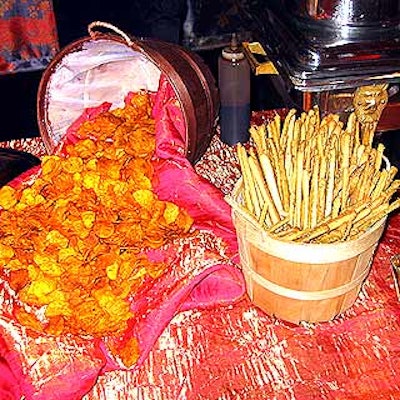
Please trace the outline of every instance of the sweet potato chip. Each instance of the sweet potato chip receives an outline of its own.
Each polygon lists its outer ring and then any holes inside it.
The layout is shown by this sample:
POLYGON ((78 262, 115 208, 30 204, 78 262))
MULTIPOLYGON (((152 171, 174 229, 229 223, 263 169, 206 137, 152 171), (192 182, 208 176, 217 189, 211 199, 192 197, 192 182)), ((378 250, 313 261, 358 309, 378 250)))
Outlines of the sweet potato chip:
POLYGON ((7 245, 0 243, 0 266, 3 265, 5 266, 7 263, 11 261, 15 254, 13 248, 9 245, 7 245))
POLYGON ((6 210, 10 209, 16 205, 18 201, 16 197, 16 190, 11 187, 6 185, 0 188, 0 207, 6 210))
POLYGON ((23 288, 29 283, 29 274, 27 270, 25 269, 17 269, 19 270, 14 270, 10 271, 9 282, 11 288, 16 292, 20 291, 23 288))
POLYGON ((20 324, 32 329, 36 331, 43 331, 43 327, 42 324, 38 318, 33 314, 26 311, 21 307, 16 307, 15 312, 14 310, 14 315, 16 319, 20 324))
POLYGON ((155 194, 150 190, 143 189, 139 189, 133 193, 133 196, 136 202, 142 207, 146 209, 151 209, 156 198, 155 194))
POLYGON ((46 332, 51 335, 57 336, 61 335, 64 331, 65 327, 65 323, 64 318, 60 315, 59 315, 52 317, 48 317, 48 323, 45 328, 45 332, 46 332))
POLYGON ((94 211, 85 211, 81 213, 83 224, 85 228, 90 229, 92 228, 96 218, 96 215, 94 211))
POLYGON ((53 229, 47 233, 45 240, 45 243, 54 244, 61 248, 67 248, 69 241, 67 237, 62 234, 59 230, 53 229))
POLYGON ((70 157, 66 157, 65 161, 62 165, 63 170, 71 174, 78 173, 82 171, 83 167, 83 159, 77 156, 72 156, 70 157))
POLYGON ((139 344, 136 338, 130 338, 129 340, 109 343, 109 348, 112 353, 119 357, 123 364, 128 368, 134 365, 137 361, 140 355, 140 351, 139 344))
POLYGON ((166 206, 164 211, 163 216, 167 224, 171 224, 176 221, 177 218, 180 212, 179 207, 173 203, 169 202, 166 202, 166 206))

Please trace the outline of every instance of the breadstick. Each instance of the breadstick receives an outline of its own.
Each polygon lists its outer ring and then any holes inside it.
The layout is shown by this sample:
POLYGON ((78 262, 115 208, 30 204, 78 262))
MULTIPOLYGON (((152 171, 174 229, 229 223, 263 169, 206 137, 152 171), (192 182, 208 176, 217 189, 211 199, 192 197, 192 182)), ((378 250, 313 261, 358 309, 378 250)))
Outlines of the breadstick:
POLYGON ((266 225, 267 229, 272 225, 272 221, 268 213, 268 211, 269 205, 267 201, 265 201, 259 218, 258 221, 262 226, 266 225))
POLYGON ((285 217, 285 218, 279 221, 275 224, 271 226, 268 230, 268 232, 272 233, 276 233, 287 224, 289 223, 289 217, 285 217))
POLYGON ((260 205, 258 201, 257 193, 256 192, 254 179, 251 172, 248 159, 247 153, 244 147, 239 144, 237 148, 239 159, 242 166, 242 174, 243 172, 245 186, 247 186, 249 191, 250 195, 251 202, 254 210, 254 213, 257 219, 260 217, 261 211, 260 205))
POLYGON ((321 159, 319 175, 318 180, 318 193, 317 216, 317 221, 321 221, 325 217, 326 201, 326 191, 328 168, 327 163, 330 163, 325 156, 321 154, 321 159))
POLYGON ((336 196, 333 201, 331 215, 332 218, 336 218, 339 216, 341 205, 341 198, 340 194, 336 196))
POLYGON ((313 107, 315 118, 316 116, 316 127, 319 128, 320 126, 321 121, 320 114, 319 106, 318 105, 314 105, 313 107))
POLYGON ((303 199, 302 204, 301 227, 303 229, 309 229, 311 225, 310 222, 310 175, 309 170, 305 169, 302 172, 302 197, 303 199))
POLYGON ((371 147, 365 147, 363 152, 359 160, 359 164, 362 164, 366 162, 370 159, 370 155, 371 147))
POLYGON ((355 131, 355 127, 357 119, 356 116, 355 112, 352 112, 349 116, 347 121, 346 130, 348 133, 354 135, 355 131))
POLYGON ((350 172, 349 183, 349 193, 350 205, 352 205, 358 201, 359 188, 362 175, 364 170, 364 166, 362 166, 354 168, 352 172, 350 172))
POLYGON ((280 138, 280 146, 283 150, 287 145, 290 138, 291 140, 292 130, 293 130, 296 111, 295 109, 290 109, 285 118, 284 121, 280 138))
POLYGON ((294 127, 292 143, 296 143, 298 144, 300 140, 301 127, 302 123, 301 120, 297 119, 296 119, 294 127))
MULTIPOLYGON (((354 196, 356 200, 357 201, 363 199, 367 196, 370 191, 370 185, 375 184, 375 180, 371 179, 371 175, 373 175, 374 174, 373 167, 370 163, 365 163, 360 166, 362 170, 362 172, 360 176, 358 184, 355 189, 354 196)), ((377 174, 380 175, 380 173, 377 174)))
POLYGON ((374 166, 376 171, 378 171, 381 169, 382 159, 385 147, 382 143, 379 143, 376 150, 375 164, 374 166))
POLYGON ((371 197, 373 199, 379 196, 386 186, 388 175, 389 174, 388 170, 383 170, 380 174, 378 181, 376 184, 375 188, 372 190, 371 197))
POLYGON ((356 165, 360 165, 361 163, 360 164, 361 157, 365 149, 365 146, 361 144, 354 146, 353 154, 351 160, 351 164, 356 165))
MULTIPOLYGON (((280 218, 275 204, 271 195, 268 187, 264 179, 263 173, 256 157, 251 155, 248 160, 251 172, 254 178, 256 184, 260 191, 262 197, 264 201, 263 200, 262 207, 264 204, 264 202, 268 203, 267 209, 271 218, 272 225, 279 221, 280 218)), ((261 211, 259 216, 258 214, 257 217, 261 217, 261 211)), ((266 156, 261 154, 260 156, 266 156)))
POLYGON ((303 163, 304 159, 305 141, 302 141, 300 144, 296 162, 296 183, 295 192, 296 190, 295 198, 294 225, 301 228, 301 218, 302 186, 302 181, 303 163))
POLYGON ((287 240, 302 240, 308 242, 313 239, 315 239, 320 236, 326 233, 334 230, 338 228, 343 224, 347 223, 353 219, 355 215, 355 211, 344 213, 344 214, 336 218, 333 218, 318 225, 313 228, 303 231, 293 233, 285 236, 284 239, 287 240))
POLYGON ((349 193, 349 176, 350 154, 350 134, 346 131, 343 136, 343 142, 342 140, 343 145, 342 154, 342 197, 341 199, 342 207, 346 207, 347 202, 349 193))
POLYGON ((263 176, 267 184, 269 190, 271 194, 271 197, 276 209, 281 217, 286 215, 280 196, 278 187, 271 162, 269 158, 266 154, 260 154, 259 159, 263 176))
POLYGON ((329 119, 328 122, 327 127, 328 125, 327 135, 328 137, 332 137, 333 136, 335 131, 336 131, 337 122, 335 120, 331 119, 329 119))
POLYGON ((243 156, 242 145, 238 143, 237 149, 237 153, 242 173, 243 179, 244 195, 245 205, 250 214, 254 214, 255 212, 253 204, 251 197, 249 185, 250 179, 248 176, 249 171, 246 168, 246 163, 244 159, 244 157, 247 157, 246 154, 243 156))
MULTIPOLYGON (((293 168, 292 157, 293 139, 294 141, 295 131, 296 117, 294 113, 290 119, 288 125, 287 139, 286 142, 285 147, 282 146, 285 150, 284 160, 285 172, 286 177, 288 178, 291 176, 293 168)), ((285 210, 286 208, 286 203, 285 205, 285 210)), ((294 112, 295 113, 295 109, 294 112)))
POLYGON ((270 160, 275 172, 276 179, 276 183, 279 191, 280 199, 285 203, 289 195, 288 183, 287 180, 285 167, 284 165, 283 152, 278 152, 274 142, 272 140, 268 140, 268 147, 270 151, 270 160))
POLYGON ((310 200, 310 221, 311 229, 317 225, 318 215, 318 184, 320 164, 320 160, 319 157, 315 157, 314 163, 311 175, 311 179, 310 200))
POLYGON ((273 121, 269 122, 267 126, 268 138, 274 142, 275 148, 277 147, 275 146, 279 146, 279 132, 277 132, 276 127, 274 119, 273 121))
POLYGON ((301 115, 301 123, 300 132, 300 136, 299 140, 300 142, 305 141, 308 129, 308 122, 309 122, 307 114, 304 111, 301 115))
MULTIPOLYGON (((305 232, 296 227, 291 227, 290 223, 288 229, 282 230, 274 234, 278 239, 284 239, 287 237, 291 238, 291 235, 297 234, 300 232, 305 232)), ((289 240, 291 239, 286 239, 289 240)))
POLYGON ((385 188, 385 191, 392 182, 396 176, 398 171, 398 168, 394 166, 391 166, 388 172, 387 184, 385 188))
POLYGON ((290 225, 295 228, 295 213, 296 193, 296 184, 297 168, 294 167, 289 182, 289 213, 290 225))
POLYGON ((262 152, 263 150, 263 140, 261 134, 261 128, 259 127, 252 126, 249 128, 249 132, 252 139, 258 151, 262 152))
POLYGON ((279 114, 277 112, 274 117, 274 121, 276 129, 276 144, 278 148, 280 148, 280 144, 281 128, 281 118, 279 114))

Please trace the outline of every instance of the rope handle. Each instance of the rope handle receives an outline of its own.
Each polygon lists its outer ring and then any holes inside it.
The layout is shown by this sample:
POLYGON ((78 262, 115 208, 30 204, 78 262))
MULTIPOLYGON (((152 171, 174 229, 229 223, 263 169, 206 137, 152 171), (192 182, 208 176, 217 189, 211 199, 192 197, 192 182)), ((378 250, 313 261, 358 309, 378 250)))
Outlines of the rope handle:
POLYGON ((101 21, 92 21, 88 26, 88 32, 90 36, 94 39, 95 38, 95 34, 94 29, 100 27, 105 28, 110 30, 116 33, 120 36, 126 41, 129 46, 133 46, 134 42, 130 37, 130 36, 120 29, 114 25, 110 23, 101 21))

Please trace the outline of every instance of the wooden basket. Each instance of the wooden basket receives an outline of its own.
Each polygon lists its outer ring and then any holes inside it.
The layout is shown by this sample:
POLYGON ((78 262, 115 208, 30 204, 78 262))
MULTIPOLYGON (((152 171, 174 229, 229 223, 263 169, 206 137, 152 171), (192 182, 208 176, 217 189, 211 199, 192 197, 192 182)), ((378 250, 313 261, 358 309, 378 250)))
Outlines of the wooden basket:
POLYGON ((147 90, 157 92, 161 74, 167 78, 182 109, 185 127, 185 155, 193 164, 200 158, 207 148, 215 131, 219 108, 219 96, 215 80, 209 68, 198 55, 178 45, 154 39, 138 39, 130 36, 107 22, 95 21, 88 26, 89 36, 78 40, 68 45, 57 54, 44 72, 38 89, 37 104, 38 123, 40 132, 48 152, 52 153, 64 136, 68 127, 88 108, 96 107, 105 102, 111 103, 113 108, 122 106, 125 96, 131 91, 147 90), (111 31, 106 33, 100 32, 102 28, 111 31))
POLYGON ((365 280, 369 274, 375 249, 384 230, 385 218, 379 222, 357 240, 327 244, 304 244, 278 240, 269 235, 258 222, 241 209, 236 200, 241 197, 242 180, 235 185, 231 200, 226 199, 232 206, 232 215, 237 234, 241 263, 247 287, 247 292, 252 302, 268 314, 293 323, 329 321, 353 305, 365 280))

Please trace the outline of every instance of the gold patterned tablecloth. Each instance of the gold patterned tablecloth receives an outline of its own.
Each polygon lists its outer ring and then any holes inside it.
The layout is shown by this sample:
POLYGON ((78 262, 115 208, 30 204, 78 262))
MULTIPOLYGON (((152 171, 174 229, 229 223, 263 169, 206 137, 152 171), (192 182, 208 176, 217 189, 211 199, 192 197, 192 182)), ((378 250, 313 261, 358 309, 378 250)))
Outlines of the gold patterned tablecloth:
MULTIPOLYGON (((319 324, 296 326, 275 319, 259 310, 246 298, 236 304, 207 309, 195 309, 178 313, 164 330, 142 367, 135 371, 118 370, 101 374, 95 386, 85 395, 84 400, 182 399, 233 400, 260 399, 289 400, 343 400, 362 399, 387 400, 400 398, 400 383, 398 369, 400 365, 400 306, 397 300, 390 267, 390 257, 400 251, 400 216, 393 216, 376 253, 371 272, 354 306, 333 321, 319 324)), ((239 176, 238 165, 232 149, 224 144, 215 135, 208 150, 196 166, 196 171, 210 181, 224 193, 229 193, 239 176)), ((43 155, 45 151, 39 137, 0 145, 29 151, 36 155, 43 155)))

